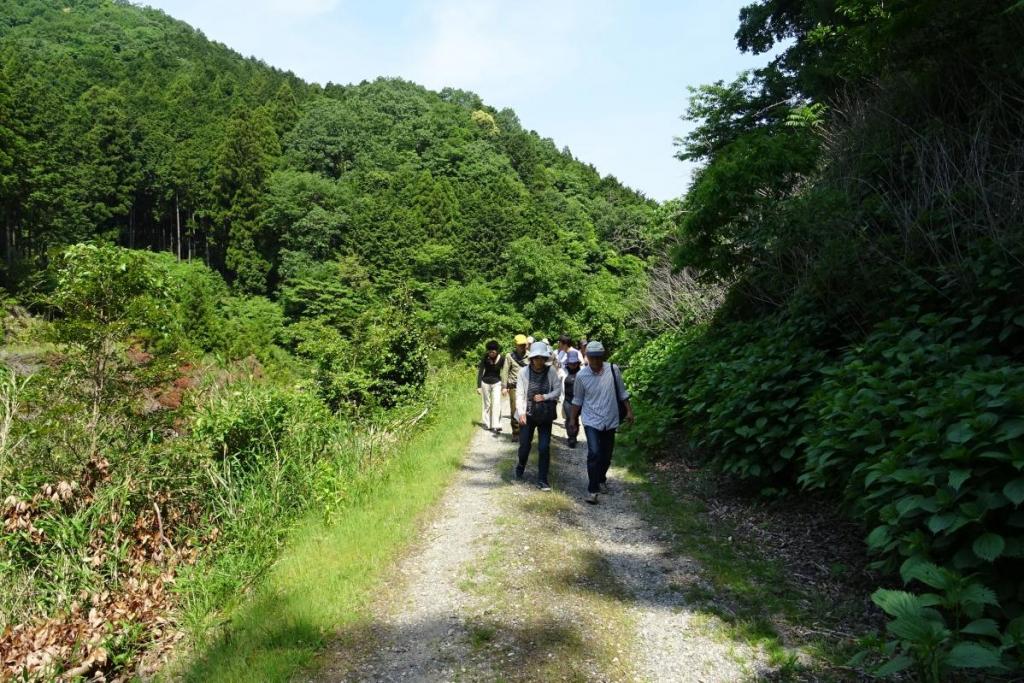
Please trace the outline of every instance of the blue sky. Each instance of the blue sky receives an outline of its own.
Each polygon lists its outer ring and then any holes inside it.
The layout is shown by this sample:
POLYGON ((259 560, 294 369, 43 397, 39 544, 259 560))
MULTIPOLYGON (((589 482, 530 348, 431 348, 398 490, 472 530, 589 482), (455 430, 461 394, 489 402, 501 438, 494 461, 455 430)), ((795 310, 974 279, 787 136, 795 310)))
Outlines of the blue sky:
POLYGON ((732 78, 741 70, 762 65, 768 58, 739 54, 734 39, 739 9, 753 0, 662 0, 639 2, 604 0, 519 0, 424 0, 360 2, 349 0, 147 0, 149 4, 200 29, 208 37, 310 81, 348 83, 384 76, 399 76, 435 89, 450 86, 475 91, 492 107, 513 107, 526 127, 571 149, 574 155, 659 201, 683 194, 692 169, 674 158, 673 137, 684 134, 687 86, 732 78))

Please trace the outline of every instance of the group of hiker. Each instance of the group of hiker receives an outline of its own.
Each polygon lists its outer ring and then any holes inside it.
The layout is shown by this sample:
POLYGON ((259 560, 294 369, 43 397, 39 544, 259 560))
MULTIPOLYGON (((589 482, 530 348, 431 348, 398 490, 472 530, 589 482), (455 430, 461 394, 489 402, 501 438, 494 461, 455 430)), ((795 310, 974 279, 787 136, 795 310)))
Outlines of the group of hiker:
POLYGON ((587 461, 588 485, 585 501, 596 505, 599 493, 607 493, 607 473, 611 463, 616 431, 623 421, 633 422, 633 412, 619 367, 606 362, 606 350, 601 342, 582 339, 577 343, 563 334, 554 348, 546 339, 538 341, 521 333, 514 338, 514 350, 502 355, 500 342, 491 340, 486 345, 486 352, 478 367, 477 390, 482 396, 482 425, 497 436, 501 431, 503 397, 509 397, 512 436, 519 441, 518 460, 515 471, 516 480, 523 480, 535 433, 538 441, 538 462, 537 485, 542 491, 549 491, 550 447, 553 424, 557 418, 559 401, 569 448, 577 447, 581 421, 588 449, 587 461))

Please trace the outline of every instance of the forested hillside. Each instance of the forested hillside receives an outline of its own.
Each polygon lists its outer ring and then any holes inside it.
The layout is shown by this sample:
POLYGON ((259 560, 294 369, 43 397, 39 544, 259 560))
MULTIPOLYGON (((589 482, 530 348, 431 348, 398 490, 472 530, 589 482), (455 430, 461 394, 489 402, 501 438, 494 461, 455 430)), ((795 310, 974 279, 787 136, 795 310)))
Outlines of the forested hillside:
POLYGON ((701 163, 683 203, 673 260, 705 284, 680 279, 673 300, 682 305, 661 318, 664 334, 636 355, 629 374, 641 402, 639 427, 629 438, 644 449, 688 441, 690 458, 703 458, 767 496, 824 494, 822 500, 842 500, 846 514, 861 524, 881 576, 898 575, 907 590, 879 590, 872 599, 892 618, 884 638, 856 662, 882 674, 902 672, 922 681, 1019 675, 1024 646, 1024 206, 1024 51, 1024 5, 1008 1, 802 2, 763 0, 743 9, 736 38, 740 49, 755 53, 780 50, 768 67, 694 90, 688 117, 696 126, 679 144, 679 157, 701 163), (723 298, 725 303, 708 323, 707 310, 723 298))
POLYGON ((368 293, 407 298, 413 306, 467 307, 462 326, 443 328, 448 341, 465 346, 483 335, 520 329, 528 321, 542 329, 563 324, 582 332, 582 320, 594 320, 603 334, 612 336, 631 310, 620 281, 636 282, 650 253, 655 204, 579 162, 552 142, 522 128, 512 110, 495 111, 471 93, 450 89, 437 94, 398 79, 320 88, 205 40, 201 33, 156 11, 108 1, 55 3, 40 1, 3 3, 0 109, 5 152, 2 162, 6 284, 20 288, 57 246, 98 238, 128 247, 168 251, 185 260, 203 260, 240 293, 276 294, 290 318, 306 314, 351 317, 341 300, 362 306, 368 293), (476 282, 485 282, 505 296, 493 296, 476 282))
POLYGON ((619 342, 640 305, 661 219, 659 206, 522 127, 512 110, 497 111, 467 91, 433 92, 399 79, 320 87, 238 54, 158 11, 107 0, 0 2, 0 211, 3 223, 4 346, 0 403, 0 649, 4 676, 128 676, 145 652, 156 659, 185 633, 201 657, 232 601, 258 582, 300 519, 363 519, 382 495, 401 497, 405 513, 362 539, 349 558, 352 596, 359 596, 414 524, 417 513, 438 495, 468 435, 472 381, 450 359, 478 351, 488 338, 585 332, 619 342), (445 434, 450 442, 417 452, 418 434, 445 434), (388 492, 387 482, 417 476, 412 489, 388 492))

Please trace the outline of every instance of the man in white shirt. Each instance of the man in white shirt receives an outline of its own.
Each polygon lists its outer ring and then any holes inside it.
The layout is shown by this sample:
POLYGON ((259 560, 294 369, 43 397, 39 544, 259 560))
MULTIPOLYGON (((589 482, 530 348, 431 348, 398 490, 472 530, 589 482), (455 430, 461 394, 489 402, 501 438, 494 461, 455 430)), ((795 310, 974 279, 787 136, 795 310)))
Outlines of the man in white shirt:
POLYGON ((616 431, 620 424, 620 402, 625 410, 624 419, 631 424, 635 418, 619 368, 605 362, 605 349, 599 341, 590 341, 586 349, 590 364, 577 373, 574 385, 573 407, 569 423, 576 427, 582 419, 587 441, 588 496, 584 499, 591 504, 597 504, 599 492, 607 492, 607 474, 612 458, 616 431))

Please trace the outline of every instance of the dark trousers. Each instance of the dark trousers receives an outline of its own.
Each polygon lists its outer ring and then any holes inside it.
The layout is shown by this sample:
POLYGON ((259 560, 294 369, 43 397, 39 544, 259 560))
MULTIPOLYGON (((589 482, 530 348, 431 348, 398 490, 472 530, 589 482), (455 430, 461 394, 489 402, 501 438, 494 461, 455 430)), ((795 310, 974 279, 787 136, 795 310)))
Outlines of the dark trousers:
POLYGON ((577 440, 579 431, 579 424, 578 420, 574 423, 570 423, 571 411, 571 399, 563 401, 563 415, 565 422, 565 429, 570 445, 575 445, 575 441, 577 440))
POLYGON ((588 426, 584 426, 587 443, 588 455, 587 459, 588 483, 588 492, 595 493, 599 492, 599 484, 606 482, 608 469, 611 463, 614 446, 616 429, 601 430, 588 426))
POLYGON ((531 417, 527 417, 526 425, 520 427, 519 438, 518 463, 517 469, 520 473, 525 469, 531 448, 535 429, 538 433, 538 481, 547 483, 550 463, 550 445, 552 430, 552 422, 535 422, 531 417))

